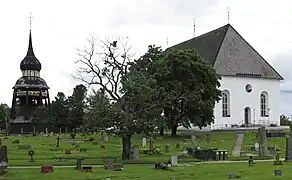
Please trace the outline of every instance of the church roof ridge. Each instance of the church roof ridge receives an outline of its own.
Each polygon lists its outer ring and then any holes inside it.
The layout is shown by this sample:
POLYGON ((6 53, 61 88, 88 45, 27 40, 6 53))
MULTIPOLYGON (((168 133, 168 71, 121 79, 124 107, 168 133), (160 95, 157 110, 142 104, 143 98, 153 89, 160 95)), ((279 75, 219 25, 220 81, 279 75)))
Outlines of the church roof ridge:
POLYGON ((262 74, 261 78, 276 79, 283 80, 283 78, 262 56, 240 35, 230 23, 225 25, 201 35, 185 41, 173 46, 167 49, 177 48, 180 49, 196 49, 200 56, 212 64, 216 71, 219 75, 232 76, 237 76, 236 73, 243 73, 262 74), (247 52, 247 48, 249 49, 247 52))

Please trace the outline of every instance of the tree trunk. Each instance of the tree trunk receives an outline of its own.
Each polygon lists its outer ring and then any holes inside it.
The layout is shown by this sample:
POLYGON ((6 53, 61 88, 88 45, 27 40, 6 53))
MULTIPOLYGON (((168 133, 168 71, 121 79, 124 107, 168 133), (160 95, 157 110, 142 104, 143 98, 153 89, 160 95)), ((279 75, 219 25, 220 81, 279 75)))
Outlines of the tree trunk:
POLYGON ((122 155, 122 159, 125 160, 130 160, 130 156, 131 144, 131 135, 126 135, 122 137, 123 148, 122 155))
POLYGON ((162 126, 159 131, 160 136, 163 136, 164 134, 164 128, 162 126))
POLYGON ((172 131, 171 132, 171 136, 176 136, 177 135, 177 131, 178 125, 176 124, 174 124, 171 129, 172 131))

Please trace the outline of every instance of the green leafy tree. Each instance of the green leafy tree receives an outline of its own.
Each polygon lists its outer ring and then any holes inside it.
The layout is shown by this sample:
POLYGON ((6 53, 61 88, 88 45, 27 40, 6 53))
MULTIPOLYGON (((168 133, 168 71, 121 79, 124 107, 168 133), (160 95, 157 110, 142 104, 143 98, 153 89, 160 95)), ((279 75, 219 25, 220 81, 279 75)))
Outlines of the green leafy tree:
POLYGON ((200 128, 204 127, 214 122, 214 116, 213 111, 216 102, 220 101, 221 92, 218 88, 220 85, 219 81, 220 77, 217 75, 215 70, 208 62, 201 58, 199 54, 194 50, 189 49, 183 50, 171 49, 165 52, 164 58, 157 62, 155 65, 159 70, 156 75, 156 79, 161 87, 162 86, 167 94, 164 104, 164 112, 167 119, 167 124, 172 131, 172 135, 176 136, 177 127, 181 125, 188 128, 192 125, 197 126, 200 128))
POLYGON ((291 130, 292 128, 292 122, 291 122, 289 117, 288 117, 283 114, 281 115, 280 116, 280 125, 283 126, 289 126, 290 128, 291 130))
POLYGON ((63 127, 67 126, 68 123, 69 125, 69 116, 68 116, 70 111, 69 106, 68 100, 63 92, 58 92, 56 97, 54 101, 52 101, 51 105, 51 109, 49 113, 49 118, 52 123, 59 127, 63 127))
POLYGON ((6 129, 7 131, 8 125, 10 114, 10 108, 7 104, 1 103, 0 106, 0 125, 1 129, 6 129))
POLYGON ((112 107, 112 104, 111 104, 108 96, 103 89, 101 89, 97 91, 93 91, 87 98, 88 107, 87 110, 85 121, 86 127, 92 131, 101 131, 102 133, 108 128, 112 127, 110 116, 110 111, 112 107))
POLYGON ((84 122, 85 113, 86 105, 85 99, 87 94, 87 89, 84 85, 80 84, 81 85, 78 85, 74 88, 72 96, 68 97, 69 106, 70 110, 70 127, 73 128, 80 127, 84 122))

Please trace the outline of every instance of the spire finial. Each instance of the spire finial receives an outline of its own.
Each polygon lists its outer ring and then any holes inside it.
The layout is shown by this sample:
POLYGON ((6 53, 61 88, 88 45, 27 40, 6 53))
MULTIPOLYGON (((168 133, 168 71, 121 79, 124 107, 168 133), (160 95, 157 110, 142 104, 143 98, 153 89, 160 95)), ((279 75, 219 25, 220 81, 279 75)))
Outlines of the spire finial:
POLYGON ((30 11, 30 16, 28 17, 30 22, 30 32, 31 30, 32 18, 31 13, 30 11))
POLYGON ((194 36, 195 38, 195 17, 193 17, 193 26, 194 36))
POLYGON ((229 25, 230 17, 230 9, 231 8, 227 7, 227 11, 228 19, 228 23, 229 25))

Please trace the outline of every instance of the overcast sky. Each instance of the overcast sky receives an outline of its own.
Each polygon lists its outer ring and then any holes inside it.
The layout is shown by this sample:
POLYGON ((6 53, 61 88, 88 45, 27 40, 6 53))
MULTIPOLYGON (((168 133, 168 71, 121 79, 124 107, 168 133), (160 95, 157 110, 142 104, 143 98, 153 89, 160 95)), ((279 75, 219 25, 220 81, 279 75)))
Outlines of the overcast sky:
MULTIPOLYGON (((196 17, 196 36, 224 25, 228 23, 227 14, 227 7, 230 7, 230 23, 277 71, 285 78, 280 87, 286 90, 292 90, 292 46, 292 16, 290 11, 292 4, 291 0, 168 0, 77 0, 13 0, 5 1, 0 0, 0 21, 1 25, 0 34, 0 78, 1 83, 0 94, 0 101, 10 105, 12 98, 12 87, 21 74, 19 67, 20 62, 25 56, 27 51, 29 30, 29 13, 32 12, 32 29, 33 45, 35 54, 42 64, 41 76, 46 80, 51 89, 50 91, 52 99, 60 90, 69 96, 72 92, 72 88, 78 83, 71 76, 77 66, 73 63, 77 60, 76 48, 82 48, 86 43, 86 38, 92 33, 100 37, 113 36, 129 37, 134 50, 138 55, 145 52, 149 44, 155 44, 166 48, 168 36, 168 45, 170 46, 189 39, 193 37, 193 17, 196 17)), ((292 94, 282 93, 281 106, 281 111, 287 115, 292 113, 291 107, 292 94)))

